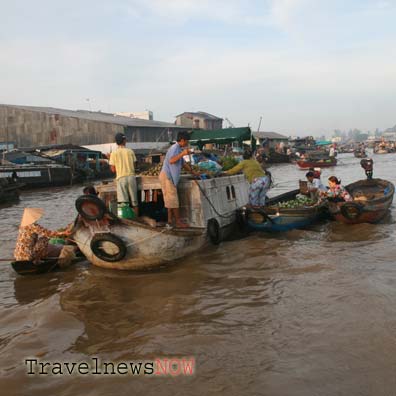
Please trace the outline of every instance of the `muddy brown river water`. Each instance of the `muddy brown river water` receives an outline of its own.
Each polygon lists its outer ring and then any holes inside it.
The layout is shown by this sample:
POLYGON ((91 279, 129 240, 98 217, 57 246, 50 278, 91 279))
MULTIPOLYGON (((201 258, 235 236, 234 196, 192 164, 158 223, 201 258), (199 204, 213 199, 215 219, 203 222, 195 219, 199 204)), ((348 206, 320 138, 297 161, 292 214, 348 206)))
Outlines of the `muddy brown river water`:
MULTIPOLYGON (((83 262, 66 271, 33 277, 20 277, 5 263, 1 263, 0 280, 0 395, 170 395, 299 395, 393 395, 396 391, 396 214, 393 205, 390 214, 379 224, 350 226, 329 222, 280 234, 254 234, 246 238, 211 246, 170 266, 146 273, 121 272, 100 269, 83 262), (38 374, 29 374, 25 359, 36 359, 38 363, 61 364, 84 363, 92 369, 93 357, 100 362, 126 363, 121 373, 113 375, 110 367, 106 374, 81 373, 69 375, 63 365, 63 374, 38 374), (131 362, 146 364, 147 375, 122 374, 131 362), (183 358, 195 362, 193 375, 177 374, 183 358), (159 362, 164 365, 173 358, 171 375, 155 366, 159 362)), ((74 201, 81 191, 81 186, 24 192, 19 203, 0 208, 0 258, 11 258, 23 207, 45 207, 47 215, 39 222, 53 230, 67 224, 75 217, 74 201)), ((344 185, 365 177, 358 160, 350 154, 339 155, 339 166, 324 170, 322 180, 333 174, 340 176, 344 185)), ((290 164, 271 166, 276 185, 270 195, 297 188, 299 178, 304 179, 305 172, 290 164)), ((374 175, 396 183, 396 154, 374 155, 374 175)))

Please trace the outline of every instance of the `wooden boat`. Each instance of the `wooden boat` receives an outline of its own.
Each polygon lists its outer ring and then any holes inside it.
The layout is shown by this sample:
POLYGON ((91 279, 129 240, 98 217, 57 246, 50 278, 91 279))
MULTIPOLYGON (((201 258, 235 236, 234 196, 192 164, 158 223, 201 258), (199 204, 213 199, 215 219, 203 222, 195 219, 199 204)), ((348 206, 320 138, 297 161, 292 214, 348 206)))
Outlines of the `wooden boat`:
POLYGON ((393 201, 394 189, 394 185, 389 181, 381 179, 369 179, 365 180, 361 180, 346 186, 346 189, 354 199, 349 202, 328 202, 329 213, 338 221, 348 224, 367 223, 375 223, 381 220, 386 214, 393 201))
POLYGON ((29 275, 40 274, 50 272, 54 270, 58 267, 58 259, 54 258, 52 259, 43 259, 36 264, 31 261, 14 261, 10 263, 12 267, 18 274, 23 275, 29 275))
POLYGON ((18 181, 18 182, 23 183, 25 187, 29 188, 53 186, 59 186, 72 184, 73 180, 73 173, 71 167, 63 165, 54 164, 34 165, 25 164, 21 165, 0 165, 0 178, 8 177, 18 181))
MULTIPOLYGON (((215 244, 225 239, 231 234, 236 223, 236 210, 248 203, 248 192, 247 183, 243 175, 236 175, 204 180, 193 180, 189 177, 182 177, 178 187, 181 217, 186 219, 190 227, 181 229, 166 227, 152 219, 153 224, 137 220, 120 219, 110 213, 112 204, 116 196, 116 188, 114 183, 106 184, 98 187, 99 197, 87 196, 80 197, 76 203, 77 209, 81 215, 75 224, 73 238, 86 258, 94 265, 105 268, 125 270, 141 270, 157 266, 180 258, 198 250, 209 240, 215 244)), ((156 196, 160 186, 158 176, 145 176, 137 178, 141 208, 145 199, 156 196)))
POLYGON ((373 154, 387 154, 390 152, 385 148, 375 148, 373 152, 375 153, 373 154))
MULTIPOLYGON (((20 275, 33 275, 46 273, 51 272, 58 270, 62 267, 58 257, 52 258, 42 258, 39 262, 35 263, 30 260, 16 261, 12 261, 11 264, 12 268, 20 275)), ((76 252, 76 257, 71 260, 70 264, 66 265, 68 266, 85 260, 85 258, 80 252, 76 252)))
POLYGON ((265 162, 270 164, 277 163, 289 163, 290 161, 290 157, 288 154, 276 152, 277 151, 270 151, 270 153, 266 156, 265 161, 265 162))
POLYGON ((332 167, 337 165, 337 159, 334 157, 326 157, 328 158, 316 159, 311 159, 309 158, 301 160, 297 160, 296 162, 299 168, 302 169, 307 169, 317 167, 323 168, 326 167, 332 167))
POLYGON ((318 205, 304 206, 293 208, 279 207, 279 203, 294 200, 300 192, 300 188, 269 199, 264 207, 256 208, 248 207, 241 209, 238 213, 238 218, 239 222, 245 225, 249 230, 264 231, 286 231, 297 228, 302 228, 311 224, 320 218, 324 212, 325 204, 318 205))

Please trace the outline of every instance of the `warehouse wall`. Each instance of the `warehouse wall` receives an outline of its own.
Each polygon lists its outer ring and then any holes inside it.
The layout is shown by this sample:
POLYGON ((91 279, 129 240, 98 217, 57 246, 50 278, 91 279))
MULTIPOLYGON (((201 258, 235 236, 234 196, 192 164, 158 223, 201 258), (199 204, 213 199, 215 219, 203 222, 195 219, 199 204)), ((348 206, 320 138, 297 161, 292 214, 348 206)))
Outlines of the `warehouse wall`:
POLYGON ((53 144, 68 144, 85 145, 109 143, 114 141, 114 135, 119 132, 126 133, 129 141, 139 142, 148 141, 168 141, 168 133, 162 128, 153 127, 149 128, 145 127, 125 127, 120 125, 71 117, 65 117, 60 115, 5 106, 0 106, 0 142, 4 142, 8 139, 9 142, 14 142, 17 147, 26 147, 53 144))

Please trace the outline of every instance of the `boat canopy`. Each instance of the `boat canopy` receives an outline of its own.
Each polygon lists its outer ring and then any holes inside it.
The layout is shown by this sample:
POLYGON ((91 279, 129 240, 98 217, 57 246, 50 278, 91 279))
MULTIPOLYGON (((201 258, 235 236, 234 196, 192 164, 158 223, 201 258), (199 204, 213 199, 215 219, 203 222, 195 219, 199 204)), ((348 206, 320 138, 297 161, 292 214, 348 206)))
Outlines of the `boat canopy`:
POLYGON ((332 141, 323 140, 319 140, 319 142, 317 139, 316 144, 318 146, 324 146, 333 144, 332 141))
POLYGON ((240 128, 228 128, 216 130, 193 130, 190 137, 190 144, 199 146, 201 148, 206 144, 210 143, 221 144, 225 144, 234 142, 238 142, 242 144, 243 141, 251 140, 251 131, 250 127, 242 127, 240 128))

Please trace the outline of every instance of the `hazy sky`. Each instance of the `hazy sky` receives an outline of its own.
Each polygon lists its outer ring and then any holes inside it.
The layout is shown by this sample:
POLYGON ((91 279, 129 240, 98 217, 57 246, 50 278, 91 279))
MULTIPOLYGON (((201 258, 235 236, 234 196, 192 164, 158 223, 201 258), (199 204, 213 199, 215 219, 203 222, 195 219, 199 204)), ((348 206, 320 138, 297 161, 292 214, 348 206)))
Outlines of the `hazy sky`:
POLYGON ((261 130, 274 131, 287 134, 313 134, 330 133, 335 129, 359 128, 363 130, 383 129, 396 125, 396 0, 149 0, 33 0, 0 0, 2 19, 0 27, 0 103, 46 106, 74 109, 89 109, 88 98, 93 109, 111 112, 153 110, 155 119, 173 122, 174 116, 184 111, 205 111, 228 119, 237 126, 251 125, 255 130, 262 115, 261 130))

